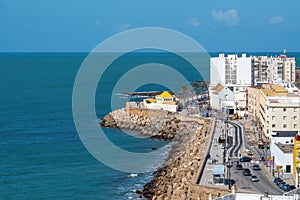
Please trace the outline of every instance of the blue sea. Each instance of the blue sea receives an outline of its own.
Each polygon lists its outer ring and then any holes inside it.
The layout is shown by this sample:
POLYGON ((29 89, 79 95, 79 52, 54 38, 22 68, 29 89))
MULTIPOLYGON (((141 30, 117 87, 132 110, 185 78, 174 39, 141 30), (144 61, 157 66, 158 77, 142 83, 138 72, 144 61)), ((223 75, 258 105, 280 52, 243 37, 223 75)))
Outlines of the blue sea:
MULTIPOLYGON (((74 124, 72 112, 72 93, 74 81, 81 64, 87 55, 83 53, 1 53, 0 58, 0 138, 0 156, 1 160, 0 169, 0 199, 136 199, 140 197, 134 193, 135 189, 142 189, 142 186, 152 178, 152 173, 139 174, 132 178, 129 173, 117 171, 104 165, 94 158, 85 148, 79 138, 74 124)), ((130 136, 117 129, 105 129, 106 135, 116 144, 122 148, 134 152, 149 152, 153 146, 160 147, 167 143, 151 139, 143 139, 130 136)), ((194 76, 193 70, 185 69, 185 62, 178 65, 179 61, 168 54, 161 54, 141 53, 137 55, 130 55, 114 65, 132 65, 132 60, 139 60, 138 64, 145 62, 149 62, 159 56, 170 65, 177 65, 191 81, 200 78, 194 76)), ((99 119, 110 111, 109 100, 112 95, 111 91, 116 80, 112 78, 106 78, 105 87, 101 89, 102 97, 98 98, 96 93, 96 111, 99 119)), ((163 88, 159 85, 146 85, 140 90, 159 90, 163 88)), ((121 69, 117 67, 108 72, 107 77, 114 77, 120 73, 121 69)), ((290 56, 300 57, 300 53, 291 53, 290 56)), ((123 107, 124 101, 120 101, 119 107, 123 107)))

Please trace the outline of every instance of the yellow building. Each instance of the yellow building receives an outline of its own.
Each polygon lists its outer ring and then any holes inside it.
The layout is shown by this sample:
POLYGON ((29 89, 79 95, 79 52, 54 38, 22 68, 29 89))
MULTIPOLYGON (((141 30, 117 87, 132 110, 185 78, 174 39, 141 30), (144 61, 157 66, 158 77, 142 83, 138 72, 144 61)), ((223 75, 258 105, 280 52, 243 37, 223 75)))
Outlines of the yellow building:
POLYGON ((178 110, 178 101, 177 101, 175 96, 174 96, 170 93, 166 91, 164 91, 164 92, 156 96, 155 99, 151 98, 144 99, 143 101, 145 108, 149 109, 158 110, 164 110, 172 112, 177 112, 178 110))
POLYGON ((296 183, 296 186, 299 186, 299 178, 300 172, 298 172, 300 168, 300 136, 295 136, 294 138, 294 142, 293 159, 293 173, 294 179, 296 183))

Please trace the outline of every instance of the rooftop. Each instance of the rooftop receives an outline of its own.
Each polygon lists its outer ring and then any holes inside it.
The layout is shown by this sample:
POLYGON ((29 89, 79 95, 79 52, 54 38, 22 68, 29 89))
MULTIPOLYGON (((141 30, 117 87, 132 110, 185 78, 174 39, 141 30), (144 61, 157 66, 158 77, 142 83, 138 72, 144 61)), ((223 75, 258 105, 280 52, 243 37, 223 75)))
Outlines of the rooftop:
POLYGON ((294 144, 288 144, 276 143, 276 144, 280 150, 284 153, 292 153, 294 148, 294 144))

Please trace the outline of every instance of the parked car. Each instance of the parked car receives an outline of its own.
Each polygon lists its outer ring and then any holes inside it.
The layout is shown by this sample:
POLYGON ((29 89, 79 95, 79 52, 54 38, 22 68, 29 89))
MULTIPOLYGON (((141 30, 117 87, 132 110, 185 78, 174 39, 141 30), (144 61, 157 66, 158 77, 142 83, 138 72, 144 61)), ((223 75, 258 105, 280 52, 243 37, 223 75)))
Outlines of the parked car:
POLYGON ((251 180, 253 182, 258 182, 259 180, 256 175, 251 175, 250 181, 251 180))
POLYGON ((281 180, 283 179, 279 179, 276 183, 277 186, 280 186, 281 183, 285 181, 281 180))
POLYGON ((236 166, 236 170, 243 170, 243 168, 242 164, 237 164, 236 166))
POLYGON ((260 166, 258 164, 254 164, 253 166, 253 170, 261 170, 260 166))
POLYGON ((291 189, 290 185, 288 184, 283 184, 281 187, 282 190, 285 191, 290 191, 291 189))
POLYGON ((291 190, 293 190, 297 188, 293 185, 290 185, 291 190))
POLYGON ((242 157, 241 159, 240 157, 240 162, 249 162, 253 159, 252 158, 248 157, 242 157))
POLYGON ((282 179, 280 178, 274 178, 273 183, 276 184, 277 184, 278 181, 282 179))
POLYGON ((282 185, 287 183, 284 181, 280 181, 282 182, 278 182, 277 185, 280 189, 282 185))
POLYGON ((243 168, 243 175, 246 176, 250 176, 251 174, 251 172, 249 168, 243 168))

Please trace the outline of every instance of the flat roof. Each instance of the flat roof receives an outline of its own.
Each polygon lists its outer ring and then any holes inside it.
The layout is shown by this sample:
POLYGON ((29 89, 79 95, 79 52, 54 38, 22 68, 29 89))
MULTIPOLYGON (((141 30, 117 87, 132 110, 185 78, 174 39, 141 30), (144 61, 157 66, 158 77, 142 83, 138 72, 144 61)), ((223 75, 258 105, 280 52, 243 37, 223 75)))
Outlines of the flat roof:
POLYGON ((294 148, 294 144, 286 144, 276 143, 276 144, 282 152, 287 153, 292 153, 294 148))

